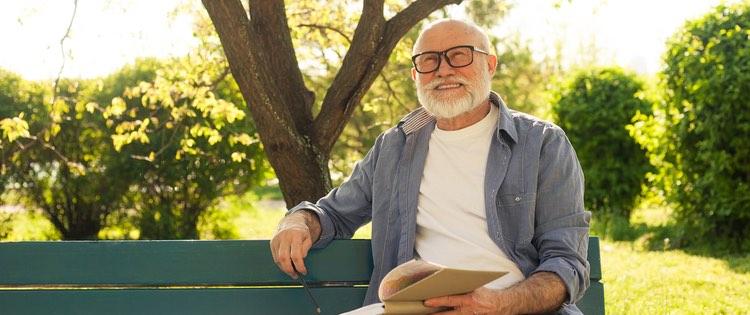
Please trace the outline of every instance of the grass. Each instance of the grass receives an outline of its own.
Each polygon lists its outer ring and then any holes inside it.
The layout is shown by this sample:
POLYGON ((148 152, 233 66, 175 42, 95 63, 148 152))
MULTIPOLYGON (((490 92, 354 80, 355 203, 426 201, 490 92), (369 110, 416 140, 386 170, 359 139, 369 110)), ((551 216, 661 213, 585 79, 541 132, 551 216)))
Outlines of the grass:
POLYGON ((681 250, 657 251, 644 251, 632 242, 613 242, 603 241, 601 250, 606 309, 608 314, 750 314, 750 255, 713 258, 689 254, 681 250))
MULTIPOLYGON (((608 314, 750 314, 750 253, 738 254, 725 254, 716 246, 706 246, 681 249, 674 249, 680 238, 671 217, 672 209, 656 198, 646 198, 640 202, 629 220, 610 222, 609 231, 610 238, 601 242, 602 269, 605 292, 605 307, 608 314)), ((592 231, 602 230, 601 223, 593 221, 592 231)))

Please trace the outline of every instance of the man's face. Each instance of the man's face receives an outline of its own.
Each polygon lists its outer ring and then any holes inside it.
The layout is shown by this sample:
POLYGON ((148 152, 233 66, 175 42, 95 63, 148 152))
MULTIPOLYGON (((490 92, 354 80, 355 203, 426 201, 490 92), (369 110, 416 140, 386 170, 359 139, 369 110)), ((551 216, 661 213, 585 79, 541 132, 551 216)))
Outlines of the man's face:
MULTIPOLYGON (((469 111, 481 104, 488 96, 490 91, 491 71, 494 75, 494 56, 489 56, 479 52, 471 52, 474 61, 468 66, 456 68, 450 66, 443 55, 438 70, 428 73, 418 73, 416 69, 412 69, 412 76, 415 81, 419 101, 429 112, 438 118, 453 118, 469 111)), ((474 34, 467 34, 463 25, 452 27, 448 25, 439 25, 423 33, 415 52, 420 53, 428 51, 442 51, 461 45, 468 45, 479 48, 480 38, 474 34)))

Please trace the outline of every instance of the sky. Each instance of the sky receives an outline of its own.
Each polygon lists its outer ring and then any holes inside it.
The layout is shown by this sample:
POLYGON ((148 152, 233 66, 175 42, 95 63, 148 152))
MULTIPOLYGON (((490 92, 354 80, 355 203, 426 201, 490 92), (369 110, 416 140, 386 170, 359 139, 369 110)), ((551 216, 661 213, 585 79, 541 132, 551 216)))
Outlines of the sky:
MULTIPOLYGON (((64 43, 66 58, 62 76, 88 78, 109 74, 138 57, 163 57, 184 55, 197 44, 192 35, 192 17, 184 15, 170 18, 170 14, 182 0, 127 0, 123 1, 105 0, 79 0, 74 21, 69 36, 64 43)), ((32 80, 56 78, 63 60, 60 44, 70 22, 74 6, 72 0, 28 0, 4 2, 0 11, 0 41, 4 46, 0 51, 0 67, 12 71, 32 80)))
POLYGON ((551 0, 526 0, 512 9, 508 18, 497 30, 501 35, 517 31, 525 39, 529 41, 534 52, 541 55, 554 53, 556 41, 562 40, 564 44, 562 55, 567 63, 573 64, 583 62, 594 52, 600 64, 616 64, 643 74, 651 74, 659 71, 661 67, 661 57, 666 48, 665 43, 687 20, 701 17, 722 1, 718 0, 560 0, 560 8, 554 8, 551 0))
MULTIPOLYGON (((652 74, 659 70, 665 41, 688 19, 700 17, 721 1, 719 0, 516 0, 513 8, 503 23, 492 31, 501 36, 516 33, 529 43, 538 59, 553 54, 557 43, 563 43, 562 54, 565 64, 572 65, 590 59, 593 51, 599 64, 617 64, 643 74, 652 74), (559 9, 553 6, 554 1, 561 3, 559 9)), ((140 57, 163 57, 184 55, 197 44, 192 35, 190 16, 171 14, 176 6, 185 0, 79 0, 75 18, 68 38, 64 41, 65 61, 62 76, 88 78, 109 74, 140 57)), ((50 0, 7 1, 0 12, 0 41, 5 45, 0 51, 0 67, 19 74, 30 80, 55 79, 63 61, 60 43, 73 13, 73 1, 50 0)), ((462 8, 452 8, 451 12, 461 12, 462 8)))

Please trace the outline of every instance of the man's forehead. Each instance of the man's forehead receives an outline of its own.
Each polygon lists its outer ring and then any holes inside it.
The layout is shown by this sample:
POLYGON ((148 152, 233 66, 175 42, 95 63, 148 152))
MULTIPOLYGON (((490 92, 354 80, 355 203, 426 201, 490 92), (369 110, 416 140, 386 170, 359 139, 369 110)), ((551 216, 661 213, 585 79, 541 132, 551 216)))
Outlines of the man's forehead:
POLYGON ((447 21, 442 23, 436 24, 423 31, 415 45, 414 50, 416 52, 439 50, 443 50, 452 47, 460 45, 469 45, 478 46, 481 42, 481 34, 474 28, 466 24, 459 21, 447 21))

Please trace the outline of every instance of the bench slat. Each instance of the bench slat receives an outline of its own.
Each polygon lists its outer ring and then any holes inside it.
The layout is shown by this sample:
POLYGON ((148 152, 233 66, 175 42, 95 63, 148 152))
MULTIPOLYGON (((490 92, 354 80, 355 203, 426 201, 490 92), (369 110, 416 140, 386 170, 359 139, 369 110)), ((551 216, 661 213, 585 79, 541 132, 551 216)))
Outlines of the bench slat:
MULTIPOLYGON (((271 258, 267 240, 245 241, 136 241, 64 242, 0 242, 0 309, 3 314, 96 314, 100 313, 127 314, 168 314, 172 313, 211 314, 305 314, 312 313, 312 306, 300 287, 270 288, 235 286, 282 285, 297 285, 296 281, 289 278, 278 270, 271 258), (108 286, 141 286, 150 288, 104 289, 108 286), (177 288, 173 286, 206 286, 210 288, 177 288), (48 289, 11 289, 30 286, 48 289), (220 289, 212 286, 227 286, 220 289)), ((334 241, 325 251, 311 251, 306 261, 311 272, 307 279, 312 285, 367 284, 372 267, 370 240, 334 241)), ((591 265, 591 285, 585 296, 577 304, 585 314, 604 314, 604 292, 601 277, 600 246, 598 237, 590 237, 588 259, 591 265)), ((365 287, 312 288, 325 313, 333 314, 359 307, 366 291, 365 287)))
MULTIPOLYGON (((301 288, 268 288, 262 289, 251 288, 247 289, 163 289, 89 290, 0 290, 0 305, 3 314, 22 314, 26 315, 45 314, 295 314, 314 314, 314 307, 301 288)), ((364 299, 366 288, 330 288, 312 289, 312 293, 320 303, 323 314, 337 314, 359 307, 364 299)))
POLYGON ((601 263, 600 252, 600 247, 599 238, 594 236, 595 237, 589 237, 588 250, 587 260, 590 264, 590 279, 593 281, 602 279, 601 263))
MULTIPOLYGON (((43 285, 95 286, 100 285, 131 286, 189 285, 258 285, 283 284, 296 285, 296 281, 279 271, 271 258, 268 240, 244 240, 240 241, 91 241, 69 242, 18 242, 0 243, 0 286, 29 285, 43 285)), ((370 240, 334 241, 325 251, 311 251, 306 260, 309 272, 308 281, 314 284, 322 282, 368 284, 372 267, 370 240)))
POLYGON ((576 304, 583 313, 587 315, 605 315, 604 294, 604 289, 603 284, 597 281, 591 280, 590 285, 585 294, 576 304))

